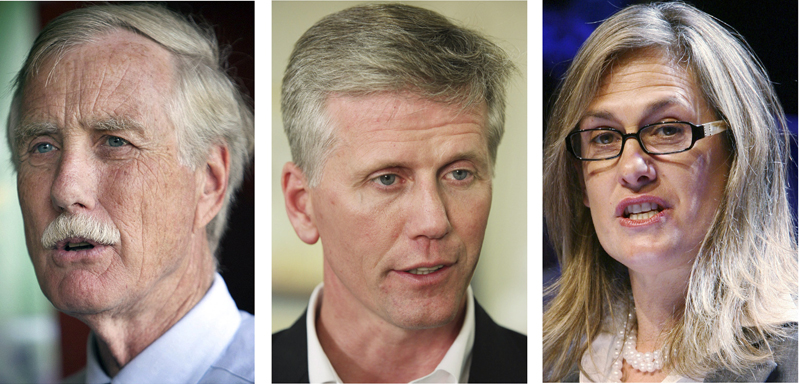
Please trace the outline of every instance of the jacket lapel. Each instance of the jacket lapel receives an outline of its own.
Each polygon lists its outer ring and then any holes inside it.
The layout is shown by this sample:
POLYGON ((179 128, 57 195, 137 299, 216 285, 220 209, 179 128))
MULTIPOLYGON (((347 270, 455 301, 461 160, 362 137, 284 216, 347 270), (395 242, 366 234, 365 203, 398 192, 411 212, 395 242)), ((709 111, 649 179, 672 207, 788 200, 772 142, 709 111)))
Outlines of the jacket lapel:
POLYGON ((475 305, 475 339, 472 351, 472 360, 469 375, 469 382, 476 383, 527 382, 527 337, 502 327, 494 322, 476 300, 475 305))

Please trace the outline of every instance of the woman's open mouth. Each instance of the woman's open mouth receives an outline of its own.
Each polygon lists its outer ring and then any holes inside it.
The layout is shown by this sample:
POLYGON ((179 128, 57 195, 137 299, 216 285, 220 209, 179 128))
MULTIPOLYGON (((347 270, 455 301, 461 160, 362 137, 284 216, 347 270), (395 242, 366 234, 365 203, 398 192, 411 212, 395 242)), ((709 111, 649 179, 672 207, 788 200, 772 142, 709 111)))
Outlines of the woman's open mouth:
POLYGON ((636 221, 641 221, 649 219, 661 212, 664 208, 655 203, 643 203, 641 204, 633 204, 626 207, 624 211, 624 217, 636 221))

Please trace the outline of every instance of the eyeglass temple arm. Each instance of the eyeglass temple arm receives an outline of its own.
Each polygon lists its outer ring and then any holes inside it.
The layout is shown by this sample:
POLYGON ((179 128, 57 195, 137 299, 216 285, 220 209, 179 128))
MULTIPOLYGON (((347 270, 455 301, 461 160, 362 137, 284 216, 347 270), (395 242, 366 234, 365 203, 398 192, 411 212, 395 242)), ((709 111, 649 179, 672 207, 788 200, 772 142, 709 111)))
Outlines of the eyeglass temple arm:
POLYGON ((727 124, 722 120, 717 120, 719 121, 710 122, 702 125, 704 137, 708 137, 728 130, 727 124))

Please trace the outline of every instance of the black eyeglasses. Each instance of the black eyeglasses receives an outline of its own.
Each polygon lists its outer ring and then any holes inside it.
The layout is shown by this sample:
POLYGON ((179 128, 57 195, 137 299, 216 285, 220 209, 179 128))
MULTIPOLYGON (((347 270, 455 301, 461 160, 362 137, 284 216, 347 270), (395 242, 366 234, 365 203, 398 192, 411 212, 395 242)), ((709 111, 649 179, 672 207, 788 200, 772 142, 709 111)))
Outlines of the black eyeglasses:
POLYGON ((724 121, 720 120, 700 125, 696 125, 685 121, 661 122, 647 125, 640 128, 636 133, 626 134, 614 128, 598 128, 575 131, 569 134, 566 139, 567 150, 579 160, 593 161, 613 159, 621 155, 626 141, 630 138, 636 138, 644 152, 651 155, 664 155, 684 152, 692 148, 695 142, 701 139, 726 131, 728 127, 724 121))

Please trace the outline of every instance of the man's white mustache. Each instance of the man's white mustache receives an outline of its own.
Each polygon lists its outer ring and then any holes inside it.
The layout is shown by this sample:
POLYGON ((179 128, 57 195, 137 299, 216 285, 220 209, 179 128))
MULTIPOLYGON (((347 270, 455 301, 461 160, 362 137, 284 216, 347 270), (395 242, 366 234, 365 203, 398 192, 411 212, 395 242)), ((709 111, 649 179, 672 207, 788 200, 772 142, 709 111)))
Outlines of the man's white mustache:
POLYGON ((46 227, 41 240, 42 246, 46 249, 53 249, 57 246, 59 242, 65 239, 78 237, 87 239, 96 243, 106 245, 111 245, 120 242, 120 233, 118 229, 112 225, 100 221, 85 215, 79 215, 61 214, 46 227))

